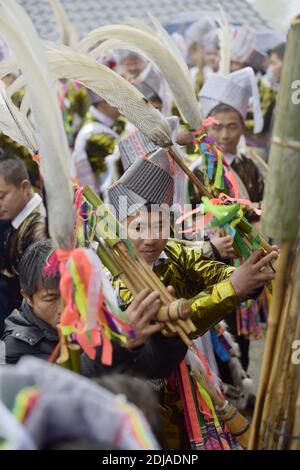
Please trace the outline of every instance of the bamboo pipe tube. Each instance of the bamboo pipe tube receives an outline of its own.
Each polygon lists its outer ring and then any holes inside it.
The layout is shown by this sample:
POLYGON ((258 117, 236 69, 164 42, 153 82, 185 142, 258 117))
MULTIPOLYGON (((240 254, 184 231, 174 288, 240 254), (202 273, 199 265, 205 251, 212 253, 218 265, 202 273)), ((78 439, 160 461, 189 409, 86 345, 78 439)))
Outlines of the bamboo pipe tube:
POLYGON ((241 445, 246 450, 249 436, 249 421, 242 415, 238 411, 233 405, 229 404, 227 400, 221 396, 209 381, 205 372, 199 369, 192 370, 192 374, 195 378, 202 386, 210 396, 212 400, 215 405, 218 412, 224 422, 227 426, 230 432, 241 445))
POLYGON ((227 402, 222 409, 218 410, 220 415, 230 431, 233 437, 241 444, 244 449, 247 449, 247 446, 249 438, 250 423, 234 406, 227 402))
MULTIPOLYGON (((173 302, 174 298, 157 276, 152 270, 150 270, 149 274, 160 292, 163 294, 166 304, 173 302)), ((192 332, 196 331, 196 327, 189 317, 187 320, 188 325, 192 332)), ((145 269, 149 270, 149 267, 145 261, 141 258, 140 260, 141 264, 145 269)))
MULTIPOLYGON (((115 257, 119 262, 121 266, 128 275, 128 277, 130 284, 126 284, 133 294, 136 295, 145 288, 149 287, 149 286, 153 287, 148 278, 144 279, 144 274, 139 268, 133 261, 130 257, 126 258, 126 262, 120 255, 117 257, 115 252, 113 251, 115 257), (131 289, 130 287, 131 284, 131 289)), ((167 327, 171 333, 176 333, 177 331, 175 326, 169 322, 165 322, 167 327)), ((157 290, 154 286, 153 290, 157 290)), ((127 256, 127 252, 126 255, 127 256)))
POLYGON ((195 186, 199 192, 201 197, 202 196, 206 196, 210 199, 213 198, 211 194, 203 184, 199 180, 196 176, 184 162, 175 152, 173 149, 169 148, 168 151, 171 157, 178 165, 189 178, 195 186))
MULTIPOLYGON (((179 320, 180 324, 177 326, 175 322, 174 326, 170 321, 166 321, 166 326, 172 334, 176 333, 188 347, 191 347, 192 343, 190 339, 186 335, 191 333, 190 329, 185 324, 182 320, 179 320)), ((140 289, 136 288, 135 280, 130 279, 130 277, 127 279, 125 274, 124 280, 126 284, 131 291, 135 295, 146 287, 144 285, 140 285, 140 289)), ((123 260, 118 259, 119 264, 126 269, 127 265, 123 260)), ((186 300, 184 305, 185 311, 188 307, 190 309, 189 305, 186 300)), ((167 312, 163 310, 162 314, 165 318, 167 312)), ((172 308, 172 305, 170 305, 166 308, 172 308)), ((178 308, 178 304, 176 304, 176 308, 178 308)), ((150 284, 146 284, 147 287, 150 284)), ((160 314, 161 308, 158 314, 160 314)), ((176 302, 171 303, 177 303, 176 302)), ((180 299, 183 300, 185 299, 180 299)))
POLYGON ((263 410, 264 402, 266 394, 272 365, 273 355, 276 340, 277 328, 284 299, 284 295, 286 284, 286 271, 291 261, 289 256, 291 244, 291 242, 287 241, 282 243, 280 248, 281 252, 277 267, 277 277, 275 281, 275 285, 271 307, 268 322, 268 327, 266 339, 266 344, 264 352, 262 367, 254 414, 251 426, 248 447, 249 450, 253 450, 257 448, 259 441, 259 433, 263 410))
POLYGON ((121 270, 118 264, 113 257, 109 251, 100 243, 97 249, 97 254, 104 266, 109 270, 113 277, 117 277, 121 274, 121 270))
MULTIPOLYGON (((91 188, 87 187, 84 191, 85 196, 91 204, 95 207, 99 206, 102 202, 100 198, 93 192, 91 188)), ((189 348, 192 344, 188 337, 179 325, 174 326, 169 322, 167 325, 171 332, 174 332, 174 328, 178 334, 186 344, 187 344, 189 348)), ((124 256, 127 255, 127 248, 124 244, 120 243, 122 241, 114 235, 114 239, 111 245, 112 250, 117 248, 115 247, 121 248, 121 252, 124 256)), ((165 288, 161 282, 158 290, 164 296, 166 296, 168 291, 165 288)), ((147 265, 146 274, 152 276, 152 272, 147 265)), ((169 295, 169 299, 165 301, 167 304, 174 299, 169 295)), ((126 269, 124 263, 122 268, 126 274, 126 269)), ((128 262, 132 261, 128 255, 127 258, 128 262)), ((147 275, 147 281, 150 280, 147 275)), ((158 278, 154 275, 157 280, 158 278)), ((149 285, 147 282, 147 287, 149 285)))
MULTIPOLYGON (((286 278, 286 282, 287 286, 283 303, 283 309, 280 315, 280 323, 278 333, 276 339, 275 349, 272 366, 265 403, 264 412, 261 423, 262 433, 267 421, 269 421, 274 429, 281 429, 284 422, 286 422, 287 433, 291 433, 291 425, 292 415, 286 411, 290 409, 288 401, 293 400, 293 406, 295 406, 297 395, 294 390, 294 382, 297 381, 300 385, 300 380, 297 380, 298 367, 293 364, 291 358, 291 346, 294 340, 299 338, 300 330, 299 310, 300 306, 300 267, 299 263, 300 255, 300 241, 298 237, 289 256, 292 261, 292 267, 286 278)), ((278 443, 281 441, 276 433, 270 433, 270 449, 277 448, 278 443)))
MULTIPOLYGON (((196 176, 187 166, 182 160, 175 152, 175 151, 169 148, 168 152, 170 155, 190 179, 199 191, 201 196, 205 196, 212 200, 213 196, 205 187, 199 180, 196 176)), ((260 234, 261 245, 264 250, 268 253, 272 252, 272 248, 264 238, 260 234)), ((238 225, 239 228, 246 233, 250 233, 251 229, 241 220, 238 225)))
MULTIPOLYGON (((158 291, 161 295, 162 301, 168 305, 174 301, 173 297, 169 293, 166 288, 163 284, 153 272, 141 257, 139 260, 142 267, 144 267, 144 273, 140 272, 143 270, 140 270, 139 275, 142 277, 146 277, 145 285, 147 286, 151 285, 153 289, 158 291)), ((183 322, 179 320, 178 324, 172 325, 167 321, 166 326, 172 331, 174 327, 176 331, 179 335, 179 331, 182 330, 185 334, 189 334, 194 330, 190 328, 189 323, 187 325, 183 325, 183 322)), ((126 249, 121 243, 116 246, 116 250, 118 247, 126 257, 128 252, 124 253, 126 249)), ((133 261, 128 259, 129 263, 133 261)), ((191 343, 189 340, 188 344, 190 345, 191 343)))
MULTIPOLYGON (((260 427, 260 434, 263 435, 267 426, 267 421, 271 424, 273 428, 278 429, 282 426, 284 412, 287 402, 287 396, 286 392, 291 386, 291 377, 288 372, 290 360, 290 346, 292 343, 292 339, 288 339, 291 333, 287 327, 287 318, 288 320, 293 294, 291 287, 284 297, 283 308, 280 315, 280 322, 275 344, 267 390, 266 393, 264 407, 260 427)), ((270 443, 267 448, 271 450, 279 438, 276 434, 270 432, 270 443)))
MULTIPOLYGON (((296 400, 296 406, 294 418, 294 422, 292 430, 292 436, 299 436, 300 424, 300 386, 298 389, 298 396, 296 400)), ((290 444, 289 442, 288 449, 291 450, 299 450, 300 448, 300 441, 299 437, 298 439, 294 438, 296 439, 291 439, 290 444)))

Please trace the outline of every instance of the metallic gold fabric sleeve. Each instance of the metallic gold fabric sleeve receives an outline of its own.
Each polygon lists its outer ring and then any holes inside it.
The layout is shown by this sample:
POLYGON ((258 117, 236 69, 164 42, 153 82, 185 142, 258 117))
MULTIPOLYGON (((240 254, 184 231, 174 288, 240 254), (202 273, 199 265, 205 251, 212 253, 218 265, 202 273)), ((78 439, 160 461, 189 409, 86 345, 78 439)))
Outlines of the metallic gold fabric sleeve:
POLYGON ((202 335, 210 328, 223 319, 228 314, 235 310, 239 303, 239 300, 235 293, 230 280, 227 279, 212 286, 191 299, 192 311, 192 320, 198 330, 194 334, 194 338, 202 335))

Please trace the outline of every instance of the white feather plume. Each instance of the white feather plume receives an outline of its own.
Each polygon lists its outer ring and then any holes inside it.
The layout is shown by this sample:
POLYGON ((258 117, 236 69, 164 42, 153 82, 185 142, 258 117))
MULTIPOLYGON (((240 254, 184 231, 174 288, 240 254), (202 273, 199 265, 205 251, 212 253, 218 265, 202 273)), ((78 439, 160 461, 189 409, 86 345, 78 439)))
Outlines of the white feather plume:
MULTIPOLYGON (((47 52, 47 57, 52 74, 53 81, 60 79, 71 79, 79 82, 101 96, 109 103, 113 106, 117 107, 121 113, 125 115, 128 119, 131 122, 154 142, 161 147, 167 147, 172 143, 171 134, 169 126, 163 115, 147 102, 141 93, 127 81, 107 67, 100 64, 91 57, 85 54, 77 52, 71 48, 60 44, 56 44, 49 41, 43 43, 47 52)), ((10 87, 10 91, 16 92, 25 85, 26 81, 22 74, 10 87)), ((23 115, 28 112, 28 103, 27 94, 25 94, 21 106, 23 115)), ((103 48, 99 50, 102 52, 107 49, 103 48)), ((119 43, 122 48, 124 43, 119 43)))
POLYGON ((218 28, 218 35, 220 43, 220 60, 218 73, 222 75, 226 75, 230 73, 231 51, 231 37, 229 25, 225 12, 222 6, 218 5, 221 13, 220 18, 220 28, 218 28))
POLYGON ((15 58, 11 57, 12 58, 9 58, 0 62, 0 79, 2 79, 7 75, 17 68, 17 62, 15 58))
POLYGON ((143 31, 152 35, 156 35, 155 34, 151 27, 150 27, 143 21, 138 18, 132 17, 127 17, 125 20, 126 24, 127 24, 143 31))
POLYGON ((74 230, 73 195, 70 174, 70 155, 62 120, 61 114, 52 84, 51 74, 40 39, 30 19, 21 6, 17 4, 15 0, 0 0, 0 30, 8 45, 14 53, 20 68, 26 80, 26 86, 30 99, 30 104, 33 116, 39 152, 41 156, 41 164, 47 199, 50 235, 56 245, 62 248, 69 248, 73 247, 74 230))
POLYGON ((22 146, 27 147, 33 154, 37 151, 38 145, 35 137, 35 133, 33 129, 28 121, 21 113, 11 100, 6 94, 4 86, 0 83, 0 131, 22 146))
POLYGON ((156 33, 158 37, 170 51, 176 59, 179 65, 183 71, 187 78, 187 80, 191 81, 190 77, 190 73, 187 65, 183 57, 181 52, 173 38, 169 34, 161 24, 158 19, 153 16, 149 11, 148 15, 154 26, 156 30, 156 33))
POLYGON ((6 93, 8 97, 12 97, 14 94, 15 93, 22 89, 26 84, 25 76, 22 74, 20 76, 16 78, 10 86, 6 89, 6 93))
POLYGON ((59 0, 49 0, 51 4, 56 20, 59 29, 60 35, 60 39, 61 43, 69 46, 76 47, 79 41, 79 37, 77 32, 74 26, 70 21, 64 9, 59 0))
POLYGON ((186 74, 178 60, 170 49, 163 45, 161 41, 152 35, 138 29, 124 25, 113 25, 111 26, 104 26, 94 30, 90 33, 80 42, 79 47, 81 51, 87 52, 98 44, 98 42, 108 39, 115 39, 123 42, 131 46, 145 56, 158 67, 164 76, 172 92, 178 108, 184 120, 189 123, 192 128, 199 128, 202 118, 199 106, 191 80, 186 74))
POLYGON ((106 66, 100 64, 95 60, 88 56, 65 46, 52 44, 47 44, 48 51, 47 55, 50 67, 55 78, 64 78, 76 80, 85 86, 101 96, 110 104, 115 107, 130 120, 133 124, 150 138, 154 142, 161 146, 166 147, 171 144, 170 129, 169 125, 160 112, 155 109, 151 104, 147 102, 141 93, 127 81, 106 66))

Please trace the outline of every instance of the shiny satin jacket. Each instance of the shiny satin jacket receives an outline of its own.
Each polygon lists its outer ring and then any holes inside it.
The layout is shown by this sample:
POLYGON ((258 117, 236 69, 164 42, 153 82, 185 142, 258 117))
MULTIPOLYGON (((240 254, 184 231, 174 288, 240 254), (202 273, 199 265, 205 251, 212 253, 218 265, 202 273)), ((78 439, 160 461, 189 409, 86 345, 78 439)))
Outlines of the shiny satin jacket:
MULTIPOLYGON (((185 246, 173 242, 168 243, 164 251, 167 257, 160 262, 155 264, 153 269, 164 285, 174 287, 177 298, 183 298, 190 299, 192 310, 192 319, 197 329, 194 335, 196 337, 203 334, 236 308, 239 302, 231 283, 230 277, 235 268, 220 262, 209 260, 204 258, 201 251, 184 247, 185 246)), ((114 286, 119 285, 119 294, 121 306, 126 306, 132 301, 133 297, 131 293, 121 281, 114 280, 114 286)))

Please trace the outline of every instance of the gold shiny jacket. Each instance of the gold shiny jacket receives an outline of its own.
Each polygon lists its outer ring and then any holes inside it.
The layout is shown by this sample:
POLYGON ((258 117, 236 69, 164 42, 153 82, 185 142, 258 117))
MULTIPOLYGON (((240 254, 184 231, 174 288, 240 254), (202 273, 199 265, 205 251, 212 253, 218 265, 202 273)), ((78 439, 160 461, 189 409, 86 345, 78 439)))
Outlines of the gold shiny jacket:
MULTIPOLYGON (((220 262, 205 259, 201 251, 188 248, 173 242, 169 242, 164 251, 168 257, 152 268, 165 286, 173 286, 177 298, 183 298, 190 299, 192 310, 192 319, 197 329, 194 335, 196 337, 203 334, 211 327, 223 319, 226 315, 235 310, 239 303, 239 299, 236 295, 231 283, 230 277, 235 268, 226 265, 220 262)), ((121 302, 127 305, 132 301, 133 297, 131 293, 122 282, 115 279, 113 284, 116 286, 119 281, 119 295, 121 302)))

